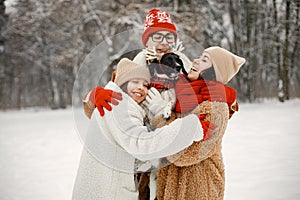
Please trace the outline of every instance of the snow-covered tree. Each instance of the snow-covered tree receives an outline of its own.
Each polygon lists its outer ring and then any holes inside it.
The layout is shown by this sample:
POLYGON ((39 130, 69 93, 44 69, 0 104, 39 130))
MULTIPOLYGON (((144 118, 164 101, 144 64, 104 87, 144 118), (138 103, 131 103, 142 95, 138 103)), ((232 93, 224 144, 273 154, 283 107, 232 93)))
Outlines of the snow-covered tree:
POLYGON ((299 46, 299 1, 283 0, 246 0, 240 1, 226 0, 199 0, 195 1, 177 0, 160 2, 148 0, 127 1, 119 0, 108 1, 100 0, 68 0, 50 1, 14 0, 10 5, 8 15, 4 14, 4 1, 0 1, 0 21, 1 25, 0 46, 0 91, 1 109, 26 107, 31 106, 48 106, 54 108, 64 107, 71 104, 72 100, 73 85, 79 69, 83 62, 89 69, 81 72, 81 79, 76 83, 77 99, 90 89, 98 84, 103 85, 110 79, 110 75, 117 62, 123 57, 133 58, 142 47, 141 38, 144 17, 151 8, 157 7, 169 12, 178 29, 179 37, 183 42, 186 54, 192 59, 196 58, 204 48, 214 45, 218 45, 246 58, 247 62, 241 69, 237 76, 229 84, 237 89, 239 101, 254 101, 258 98, 276 97, 283 101, 300 95, 299 46), (105 73, 97 75, 100 67, 105 67, 105 73), (98 48, 103 47, 97 52, 93 51, 98 48), (125 34, 129 30, 136 30, 125 34), (102 65, 100 61, 106 62, 102 65))

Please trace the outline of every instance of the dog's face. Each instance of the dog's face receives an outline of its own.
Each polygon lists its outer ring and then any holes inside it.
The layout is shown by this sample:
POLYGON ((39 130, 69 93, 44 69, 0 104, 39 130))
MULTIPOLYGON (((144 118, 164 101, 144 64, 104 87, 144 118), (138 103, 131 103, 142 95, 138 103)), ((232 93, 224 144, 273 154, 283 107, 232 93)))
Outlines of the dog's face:
POLYGON ((162 78, 174 80, 177 79, 179 74, 184 70, 182 61, 179 57, 179 56, 173 53, 166 53, 168 54, 164 54, 161 59, 159 63, 157 59, 156 59, 149 65, 149 69, 151 76, 152 76, 156 75, 157 77, 162 78))

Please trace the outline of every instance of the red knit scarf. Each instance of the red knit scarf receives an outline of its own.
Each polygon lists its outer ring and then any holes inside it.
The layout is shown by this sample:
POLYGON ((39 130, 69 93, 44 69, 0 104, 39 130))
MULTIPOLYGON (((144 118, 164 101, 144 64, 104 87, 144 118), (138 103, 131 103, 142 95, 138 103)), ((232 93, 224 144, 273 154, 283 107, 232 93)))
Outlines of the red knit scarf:
POLYGON ((211 80, 203 80, 189 81, 185 75, 180 75, 176 84, 175 89, 177 101, 176 100, 175 111, 178 112, 187 112, 193 110, 197 105, 206 100, 212 101, 225 102, 228 104, 230 111, 231 105, 235 102, 236 98, 236 93, 234 89, 227 86, 219 82, 211 80), (217 85, 217 91, 216 87, 217 85))
POLYGON ((162 91, 170 89, 175 87, 175 85, 177 80, 173 80, 162 78, 156 76, 152 76, 154 77, 151 77, 151 80, 150 87, 155 87, 158 91, 162 92, 162 91))
POLYGON ((175 107, 175 111, 178 112, 187 112, 193 110, 196 106, 197 105, 203 101, 203 98, 201 93, 201 89, 207 86, 204 80, 189 81, 185 75, 184 75, 179 76, 179 77, 175 87, 176 99, 177 99, 175 107))

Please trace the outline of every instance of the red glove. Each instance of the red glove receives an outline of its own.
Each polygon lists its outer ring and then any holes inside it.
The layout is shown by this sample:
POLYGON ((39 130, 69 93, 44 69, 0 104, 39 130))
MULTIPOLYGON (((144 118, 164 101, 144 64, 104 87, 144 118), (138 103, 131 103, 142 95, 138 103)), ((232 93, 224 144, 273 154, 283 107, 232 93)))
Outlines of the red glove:
POLYGON ((118 92, 115 92, 111 90, 105 89, 101 87, 97 87, 92 90, 89 98, 92 103, 96 106, 101 116, 104 116, 104 109, 102 108, 106 108, 109 111, 113 110, 112 109, 111 105, 108 103, 112 103, 113 105, 117 105, 120 103, 116 100, 122 100, 122 94, 118 92))
POLYGON ((217 127, 214 124, 208 121, 204 121, 205 117, 206 117, 205 114, 200 114, 198 117, 202 126, 203 130, 203 135, 204 133, 203 140, 209 139, 212 135, 212 132, 210 131, 212 131, 217 127))
POLYGON ((236 91, 232 88, 225 85, 219 82, 215 81, 206 81, 207 85, 207 87, 203 87, 201 90, 201 94, 202 94, 204 100, 215 101, 221 102, 225 102, 229 105, 233 105, 232 104, 236 99, 236 91))

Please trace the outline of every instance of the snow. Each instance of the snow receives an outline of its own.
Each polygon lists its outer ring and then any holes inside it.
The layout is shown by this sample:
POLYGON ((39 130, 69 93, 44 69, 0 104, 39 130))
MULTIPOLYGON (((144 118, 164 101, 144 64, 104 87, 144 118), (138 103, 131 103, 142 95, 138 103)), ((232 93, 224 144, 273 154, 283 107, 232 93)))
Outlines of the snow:
POLYGON ((17 10, 17 9, 13 7, 17 4, 17 0, 5 0, 4 3, 6 8, 5 9, 5 14, 11 14, 16 12, 17 10))
MULTIPOLYGON (((262 200, 269 199, 276 200, 299 199, 300 171, 300 132, 296 126, 300 117, 300 98, 283 103, 279 103, 275 101, 268 101, 263 103, 245 104, 240 104, 240 111, 233 116, 229 123, 223 142, 223 147, 226 177, 225 200, 251 199, 262 200)), ((75 179, 82 148, 81 140, 77 133, 72 108, 64 110, 33 109, 17 111, 0 111, 0 200, 71 200, 72 189, 75 179)))
POLYGON ((71 109, 65 110, 49 111, 45 110, 41 111, 35 111, 31 110, 23 111, 0 112, 0 154, 1 158, 0 163, 0 200, 64 200, 71 199, 71 193, 80 156, 80 152, 82 147, 75 132, 71 109))
POLYGON ((294 100, 287 103, 271 102, 260 104, 251 104, 241 105, 240 111, 233 116, 229 123, 223 143, 223 147, 226 175, 226 199, 241 199, 245 200, 249 199, 270 199, 274 200, 285 199, 299 199, 300 191, 299 192, 300 178, 300 134, 299 127, 295 126, 299 123, 300 115, 300 104, 299 100, 294 100))

